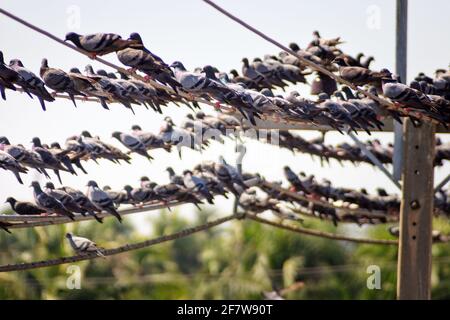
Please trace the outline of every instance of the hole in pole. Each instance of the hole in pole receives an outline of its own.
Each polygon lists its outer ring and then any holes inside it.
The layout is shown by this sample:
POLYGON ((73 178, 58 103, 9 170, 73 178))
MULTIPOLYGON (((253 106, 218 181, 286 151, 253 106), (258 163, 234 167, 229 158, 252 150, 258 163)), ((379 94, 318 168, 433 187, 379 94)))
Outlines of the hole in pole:
POLYGON ((414 173, 415 175, 419 175, 420 171, 418 170, 414 170, 414 173))
POLYGON ((410 202, 410 208, 414 210, 416 210, 420 208, 420 204, 418 200, 414 200, 410 202))
POLYGON ((413 240, 416 240, 416 236, 414 234, 412 237, 413 240))
POLYGON ((416 150, 419 149, 419 145, 415 145, 415 148, 416 150))
POLYGON ((418 224, 416 222, 412 222, 412 225, 415 226, 418 224))

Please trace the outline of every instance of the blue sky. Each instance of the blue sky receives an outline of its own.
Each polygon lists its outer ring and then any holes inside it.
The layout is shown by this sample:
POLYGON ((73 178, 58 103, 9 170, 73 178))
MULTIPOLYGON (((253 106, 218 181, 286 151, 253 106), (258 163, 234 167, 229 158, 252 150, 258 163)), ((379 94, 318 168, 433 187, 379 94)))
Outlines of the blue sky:
MULTIPOLYGON (((270 53, 279 53, 279 49, 239 26, 199 0, 133 1, 35 1, 3 0, 1 7, 63 38, 66 32, 75 31, 79 33, 112 32, 126 36, 137 30, 148 47, 168 62, 179 60, 189 69, 210 64, 227 71, 233 68, 240 70, 242 56, 251 58, 270 53)), ((229 0, 216 2, 284 44, 294 41, 304 46, 310 41, 312 30, 319 30, 324 37, 341 36, 346 42, 342 47, 345 52, 355 54, 361 51, 376 58, 373 69, 386 67, 394 71, 395 45, 395 0, 350 1, 303 1, 229 0)), ((110 134, 115 130, 126 131, 136 123, 149 130, 157 131, 164 117, 138 107, 136 116, 118 105, 112 106, 112 111, 106 111, 94 103, 80 103, 76 110, 70 101, 60 100, 48 105, 48 111, 44 113, 37 102, 19 93, 7 92, 7 102, 0 101, 0 132, 13 142, 28 145, 32 137, 39 136, 44 142, 63 141, 66 137, 86 129, 111 142, 110 134)), ((321 167, 319 161, 314 161, 307 155, 295 155, 261 143, 249 142, 247 155, 244 161, 244 170, 259 172, 270 179, 278 180, 282 178, 282 166, 289 163, 297 172, 301 170, 331 179, 335 185, 374 190, 378 186, 384 186, 392 192, 396 188, 378 171, 364 164, 355 169, 350 163, 343 167, 335 162, 330 166, 321 167)), ((432 74, 435 69, 447 67, 450 61, 450 42, 447 34, 450 27, 448 16, 450 4, 447 0, 423 1, 410 1, 408 74, 409 79, 421 71, 432 74)), ((90 176, 81 175, 76 177, 63 174, 63 182, 83 190, 87 180, 94 178, 101 185, 107 184, 119 189, 126 183, 137 184, 138 178, 145 174, 160 182, 168 180, 164 168, 170 163, 178 172, 204 159, 216 160, 219 153, 232 162, 234 158, 233 142, 223 145, 215 144, 202 154, 185 150, 182 162, 175 153, 152 152, 156 159, 151 165, 141 157, 134 157, 131 165, 116 166, 103 161, 100 166, 90 162, 86 167, 90 176)), ((13 58, 20 58, 26 66, 37 74, 42 57, 48 58, 50 65, 67 70, 74 66, 82 68, 89 63, 96 69, 105 67, 5 17, 0 15, 0 29, 1 47, 7 61, 13 58)), ((19 185, 11 173, 0 170, 0 200, 12 195, 20 199, 29 199, 32 191, 27 186, 31 180, 40 177, 33 174, 25 176, 25 186, 19 185)), ((178 121, 190 110, 171 106, 166 113, 178 121)), ((327 143, 349 141, 347 137, 331 132, 327 137, 327 143)), ((436 170, 436 180, 440 180, 450 170, 448 165, 436 170)), ((392 141, 392 135, 388 133, 375 134, 385 142, 392 141)), ((230 202, 219 201, 219 206, 225 211, 231 208, 230 202)), ((115 54, 104 56, 109 61, 118 63, 115 54)), ((301 86, 296 89, 307 96, 308 87, 301 86)), ((299 132, 306 137, 317 136, 316 132, 299 132)), ((359 134, 364 140, 367 135, 359 134)), ((443 140, 450 140, 447 134, 443 140)), ((212 110, 205 106, 207 112, 212 110)))

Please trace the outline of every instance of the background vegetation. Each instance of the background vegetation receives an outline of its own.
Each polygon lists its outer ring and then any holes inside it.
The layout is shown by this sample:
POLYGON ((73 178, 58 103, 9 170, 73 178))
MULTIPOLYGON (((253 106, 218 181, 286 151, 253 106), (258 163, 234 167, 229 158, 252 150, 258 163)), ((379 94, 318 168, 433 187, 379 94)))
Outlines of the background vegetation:
MULTIPOLYGON (((21 272, 0 273, 0 299, 262 299, 262 292, 284 288, 298 281, 304 282, 304 287, 286 295, 288 299, 395 299, 397 247, 391 246, 357 245, 295 234, 251 221, 235 221, 192 236, 152 247, 111 257, 78 263, 82 270, 81 290, 68 290, 66 284, 68 275, 66 265, 21 272), (369 265, 377 265, 381 267, 382 290, 370 290, 366 288, 367 275, 366 270, 369 265)), ((87 222, 26 230, 14 230, 13 235, 0 233, 0 264, 47 259, 73 254, 63 235, 68 231, 93 239, 103 246, 108 248, 173 232, 191 225, 203 223, 216 214, 204 211, 198 213, 193 221, 188 221, 180 211, 169 212, 164 211, 160 214, 152 213, 153 234, 144 237, 130 224, 118 225, 114 219, 105 219, 103 226, 93 222, 87 222)), ((450 249, 447 243, 433 246, 433 299, 450 299, 450 249)), ((367 227, 364 233, 374 237, 387 237, 386 226, 367 227)), ((319 221, 308 221, 308 226, 336 232, 334 227, 319 221)), ((442 229, 448 228, 448 222, 436 221, 436 225, 442 229)), ((339 232, 345 232, 349 227, 340 227, 339 232)))

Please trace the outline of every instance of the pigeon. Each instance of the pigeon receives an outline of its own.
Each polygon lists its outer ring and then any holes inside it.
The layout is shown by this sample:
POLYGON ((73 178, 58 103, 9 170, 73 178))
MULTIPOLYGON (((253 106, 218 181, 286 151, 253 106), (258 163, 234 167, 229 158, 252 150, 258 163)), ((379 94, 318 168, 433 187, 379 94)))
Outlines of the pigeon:
POLYGON ((170 180, 170 182, 179 186, 185 186, 183 177, 175 174, 175 172, 172 167, 167 167, 166 170, 168 172, 170 180))
POLYGON ((85 51, 90 54, 91 58, 95 58, 97 55, 100 56, 110 53, 122 50, 130 47, 135 46, 139 47, 140 44, 137 41, 128 39, 126 40, 121 38, 121 36, 113 33, 98 33, 85 35, 81 35, 74 32, 68 32, 65 37, 65 41, 71 41, 76 47, 85 51))
POLYGON ((5 64, 3 54, 0 50, 0 93, 3 100, 6 100, 5 88, 12 89, 10 90, 16 91, 16 87, 13 84, 20 81, 24 79, 20 76, 21 75, 5 64))
POLYGON ((102 91, 106 92, 111 95, 113 99, 119 102, 134 113, 134 111, 127 96, 126 90, 107 76, 106 72, 101 72, 97 74, 94 71, 91 65, 86 65, 85 70, 86 75, 91 78, 100 80, 97 83, 102 91))
POLYGON ((169 66, 174 69, 174 74, 176 79, 181 85, 183 89, 189 92, 194 93, 201 94, 205 93, 210 94, 213 96, 219 96, 223 94, 229 93, 231 91, 226 86, 219 82, 211 79, 201 74, 197 74, 192 72, 188 72, 182 63, 178 61, 175 61, 169 66))
POLYGON ((172 183, 168 184, 155 186, 154 191, 157 196, 165 203, 167 203, 172 200, 176 200, 184 202, 188 202, 193 204, 200 210, 199 204, 204 203, 198 199, 195 195, 184 188, 172 183))
MULTIPOLYGON (((251 66, 247 58, 243 58, 242 60, 243 64, 242 69, 242 75, 248 78, 257 83, 261 86, 265 88, 273 88, 273 84, 271 83, 269 79, 267 79, 265 75, 258 71, 256 69, 252 64, 251 66)), ((272 73, 269 70, 268 73, 272 73)))
POLYGON ((33 144, 32 150, 38 154, 40 154, 39 155, 43 162, 45 167, 48 168, 53 169, 54 172, 58 178, 59 182, 62 183, 62 182, 59 171, 61 170, 64 171, 69 171, 69 169, 64 168, 59 161, 48 149, 44 148, 43 147, 39 138, 35 136, 32 140, 32 144, 33 144))
POLYGON ((105 109, 109 110, 107 103, 108 100, 113 100, 113 95, 103 89, 100 83, 101 79, 100 77, 88 76, 81 75, 81 71, 77 68, 71 68, 69 73, 67 73, 71 80, 73 81, 75 89, 89 96, 97 97, 99 99, 101 106, 105 109))
POLYGON ((98 217, 96 213, 101 211, 89 200, 89 198, 80 191, 73 188, 66 186, 64 186, 58 189, 59 190, 64 192, 67 194, 72 197, 76 204, 82 209, 80 212, 83 216, 87 213, 95 218, 99 223, 103 223, 103 222, 102 218, 98 217))
POLYGON ((378 72, 372 71, 366 68, 360 67, 348 67, 344 59, 337 57, 333 62, 339 65, 339 74, 343 79, 348 81, 352 83, 357 86, 361 86, 366 84, 373 85, 377 88, 381 90, 381 82, 382 78, 390 78, 392 74, 389 70, 383 69, 378 72))
POLYGON ((113 191, 110 186, 107 185, 103 187, 103 191, 110 197, 116 208, 123 204, 133 204, 133 200, 132 199, 128 197, 127 193, 123 190, 119 191, 113 191))
POLYGON ((12 209, 16 213, 20 215, 39 215, 44 213, 47 211, 30 202, 26 202, 18 201, 14 198, 9 196, 6 200, 10 205, 12 209))
POLYGON ((86 95, 75 89, 75 84, 68 74, 61 69, 49 68, 47 59, 44 58, 42 61, 40 71, 40 75, 46 85, 57 92, 66 92, 69 96, 76 108, 76 105, 75 99, 75 95, 80 95, 85 97, 86 95))
POLYGON ((61 202, 52 196, 49 195, 42 191, 39 182, 33 181, 31 185, 33 189, 34 198, 37 205, 45 210, 50 213, 54 213, 66 216, 70 218, 71 220, 75 221, 74 217, 75 217, 73 213, 68 210, 61 202))
POLYGON ((230 72, 231 76, 232 74, 231 82, 236 83, 242 83, 248 88, 258 90, 264 87, 258 83, 258 82, 248 77, 239 75, 238 71, 234 69, 230 70, 230 72))
POLYGON ((23 167, 15 158, 8 153, 4 151, 0 150, 0 168, 10 171, 14 174, 17 180, 20 184, 24 184, 20 176, 20 173, 27 173, 27 168, 23 167))
POLYGON ((150 132, 144 132, 141 127, 137 125, 133 125, 131 129, 132 129, 132 135, 136 137, 145 145, 146 149, 154 149, 161 148, 168 152, 172 151, 171 150, 171 146, 170 144, 166 144, 162 138, 150 132))
POLYGON ((309 46, 319 45, 332 46, 336 46, 343 43, 345 42, 341 40, 340 37, 338 37, 330 39, 326 39, 322 38, 319 32, 320 31, 315 30, 314 32, 313 30, 313 36, 314 38, 312 42, 311 42, 309 46))
POLYGON ((59 201, 66 209, 74 213, 79 213, 84 215, 86 212, 86 210, 82 209, 76 202, 71 195, 70 195, 63 190, 54 189, 56 188, 52 182, 47 182, 45 185, 45 193, 59 201))
POLYGON ((43 111, 46 111, 45 101, 51 102, 55 100, 47 90, 45 87, 44 82, 32 72, 24 67, 23 63, 18 59, 11 59, 9 66, 14 70, 21 75, 26 83, 28 91, 32 94, 38 97, 40 103, 43 111))
POLYGON ((123 187, 128 197, 128 198, 132 200, 133 204, 143 204, 150 201, 155 199, 155 195, 152 189, 146 188, 134 188, 129 185, 127 185, 123 187))
POLYGON ((286 166, 283 168, 286 179, 290 182, 289 183, 295 188, 295 191, 302 191, 307 194, 311 193, 310 192, 308 189, 300 179, 297 174, 296 174, 287 166, 286 166))
POLYGON ((2 136, 0 139, 0 148, 11 156, 15 159, 21 164, 28 167, 36 169, 39 173, 43 173, 47 178, 51 178, 48 174, 45 169, 46 166, 43 161, 40 155, 33 151, 29 151, 25 149, 22 145, 11 145, 9 141, 6 137, 2 136))
POLYGON ((92 203, 100 210, 103 210, 114 216, 118 219, 121 224, 122 218, 115 208, 113 201, 106 192, 100 189, 95 181, 92 180, 87 183, 88 189, 87 196, 92 203))
POLYGON ((126 147, 131 151, 139 154, 145 157, 149 160, 150 160, 154 159, 148 154, 146 146, 144 144, 139 138, 129 134, 117 131, 112 133, 112 137, 116 138, 118 140, 126 147))
POLYGON ((219 163, 214 163, 213 168, 214 172, 219 180, 235 195, 240 195, 242 192, 238 189, 243 189, 243 190, 247 189, 247 185, 244 182, 241 175, 239 173, 235 168, 228 164, 221 155, 219 158, 219 163))
POLYGON ((179 87, 181 87, 180 83, 174 79, 174 75, 171 69, 163 60, 144 47, 141 37, 138 33, 131 33, 129 40, 139 43, 140 47, 130 47, 117 52, 117 56, 120 62, 135 69, 137 69, 143 72, 149 76, 164 84, 171 86, 175 91, 179 87))
POLYGON ((183 179, 184 185, 187 189, 198 193, 206 199, 210 204, 214 204, 213 198, 214 200, 214 198, 207 186, 206 181, 201 178, 197 176, 194 176, 192 172, 186 169, 183 173, 184 178, 183 179))
POLYGON ((102 251, 104 251, 104 249, 100 247, 99 247, 92 241, 86 238, 73 235, 72 233, 68 233, 64 236, 67 238, 70 245, 75 252, 79 255, 94 253, 98 256, 104 258, 105 258, 105 256, 102 251))

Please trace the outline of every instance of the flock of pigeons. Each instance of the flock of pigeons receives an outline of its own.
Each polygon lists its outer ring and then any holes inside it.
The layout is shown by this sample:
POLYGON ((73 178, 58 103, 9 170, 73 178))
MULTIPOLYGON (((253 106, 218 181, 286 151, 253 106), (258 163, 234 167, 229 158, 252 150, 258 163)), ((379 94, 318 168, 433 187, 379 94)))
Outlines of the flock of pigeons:
MULTIPOLYGON (((319 94, 316 100, 306 99, 294 91, 284 96, 274 94, 271 89, 278 88, 285 89, 289 84, 306 83, 305 76, 312 73, 296 57, 284 52, 277 55, 265 55, 263 59, 256 57, 252 62, 243 57, 242 76, 234 69, 228 74, 208 65, 189 72, 179 60, 169 65, 145 47, 139 33, 132 33, 127 40, 113 33, 82 35, 71 32, 64 38, 93 57, 115 52, 119 60, 133 72, 137 70, 144 73, 147 79, 152 79, 173 89, 169 91, 152 86, 148 82, 130 79, 126 74, 120 74, 120 79, 113 73, 99 70, 95 74, 91 66, 86 66, 84 75, 75 67, 68 72, 48 66, 47 58, 42 60, 40 72, 41 79, 24 67, 20 60, 14 58, 7 66, 1 54, 0 69, 0 88, 5 99, 4 87, 15 90, 15 85, 19 86, 30 96, 37 96, 45 110, 45 101, 55 100, 46 89, 45 85, 57 92, 66 92, 75 101, 74 96, 98 98, 104 108, 108 108, 107 102, 119 102, 133 111, 132 104, 148 105, 156 111, 161 112, 161 105, 166 105, 169 101, 185 103, 190 107, 189 101, 181 96, 181 92, 232 106, 253 124, 265 113, 287 120, 303 121, 330 126, 342 132, 345 128, 365 130, 370 133, 370 129, 382 127, 381 117, 389 115, 400 121, 405 114, 380 106, 378 102, 353 92, 349 87, 342 86, 340 91, 334 80, 325 75, 318 75, 312 85, 312 92, 319 94)), ((383 94, 405 111, 413 111, 446 125, 450 122, 450 71, 438 70, 434 80, 421 73, 409 86, 399 83, 397 78, 386 69, 377 72, 369 69, 372 56, 363 61, 363 53, 353 57, 336 47, 343 42, 339 38, 325 39, 316 31, 312 40, 304 51, 294 42, 289 47, 304 58, 321 65, 357 86, 367 86, 367 90, 374 94, 383 94)))
MULTIPOLYGON (((106 159, 114 163, 131 162, 130 153, 136 153, 150 160, 154 158, 149 154, 149 150, 162 149, 170 153, 173 147, 177 149, 181 159, 182 146, 199 151, 209 146, 211 140, 223 143, 223 137, 235 138, 239 137, 239 130, 246 128, 235 116, 219 113, 215 116, 199 111, 195 115, 189 114, 177 127, 170 117, 166 117, 160 131, 156 133, 145 131, 138 125, 133 125, 129 133, 114 131, 111 136, 116 139, 127 149, 127 153, 96 136, 92 136, 90 132, 84 130, 81 134, 71 136, 66 139, 63 148, 57 141, 50 144, 42 143, 38 137, 32 138, 32 149, 27 149, 21 144, 12 144, 7 137, 0 136, 0 168, 13 172, 19 182, 23 183, 19 173, 27 173, 29 169, 35 169, 49 178, 48 170, 52 170, 62 184, 60 171, 67 172, 77 176, 76 167, 86 174, 82 161, 106 159)), ((344 161, 372 163, 359 147, 345 142, 334 146, 324 144, 323 136, 309 141, 300 136, 292 134, 288 131, 279 131, 277 139, 279 147, 310 154, 328 162, 331 157, 339 162, 344 161)), ((366 146, 379 161, 385 164, 391 164, 393 157, 393 144, 383 146, 378 139, 366 141, 366 146)), ((435 165, 442 165, 444 160, 450 159, 450 146, 437 139, 435 165)), ((273 144, 273 136, 266 136, 264 140, 273 144)))
MULTIPOLYGON (((86 193, 68 186, 56 188, 52 182, 47 182, 43 189, 36 180, 29 186, 33 188, 34 203, 19 201, 10 196, 7 200, 14 212, 20 215, 30 215, 55 214, 68 217, 73 220, 77 214, 93 216, 98 222, 102 223, 102 218, 98 217, 98 212, 105 212, 114 216, 121 222, 122 220, 117 208, 123 205, 141 206, 145 204, 163 203, 169 207, 173 203, 191 203, 197 206, 202 203, 203 199, 214 205, 214 196, 221 195, 228 199, 227 192, 240 196, 250 186, 260 181, 259 176, 247 174, 243 175, 239 174, 236 168, 227 163, 221 156, 218 162, 205 162, 196 166, 192 170, 185 170, 182 175, 177 175, 171 167, 166 168, 171 182, 160 185, 152 181, 146 176, 141 177, 139 187, 125 186, 122 190, 114 191, 109 186, 105 186, 101 189, 96 182, 91 180, 87 184, 87 189, 86 193)), ((9 232, 7 223, 2 223, 0 227, 9 232)))

